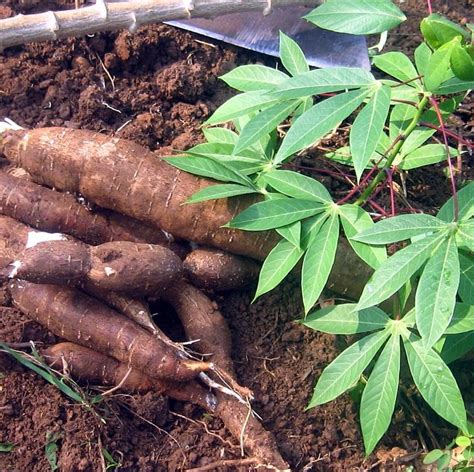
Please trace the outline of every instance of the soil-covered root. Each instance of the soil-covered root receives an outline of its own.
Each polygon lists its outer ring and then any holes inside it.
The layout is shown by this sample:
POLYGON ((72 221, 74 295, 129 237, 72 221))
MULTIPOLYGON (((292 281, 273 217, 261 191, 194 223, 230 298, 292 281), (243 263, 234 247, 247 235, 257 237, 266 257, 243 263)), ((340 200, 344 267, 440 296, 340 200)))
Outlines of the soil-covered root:
POLYGON ((9 266, 1 272, 5 277, 22 279, 37 283, 67 284, 74 285, 83 282, 98 288, 105 290, 137 294, 154 294, 160 291, 181 277, 182 271, 182 264, 180 258, 170 250, 161 246, 121 241, 107 243, 97 246, 89 246, 79 242, 67 240, 57 241, 43 241, 22 251, 9 266))
POLYGON ((232 254, 221 250, 209 248, 200 248, 193 251, 187 255, 184 261, 183 266, 186 276, 192 284, 198 287, 208 289, 219 291, 243 289, 253 282, 258 278, 260 267, 254 260, 245 257, 232 254))
POLYGON ((181 382, 194 378, 211 367, 208 363, 190 360, 184 357, 180 351, 149 333, 127 318, 100 302, 75 289, 56 285, 35 284, 20 280, 14 280, 8 286, 13 305, 25 314, 45 327, 54 334, 64 339, 98 351, 130 366, 142 371, 153 378, 164 379, 181 382))
POLYGON ((0 214, 9 216, 42 231, 51 232, 59 232, 71 235, 89 244, 96 245, 112 241, 127 241, 143 243, 161 244, 167 246, 172 243, 172 238, 160 230, 142 223, 135 219, 112 212, 92 212, 71 194, 56 191, 31 182, 24 178, 16 177, 5 172, 0 172, 0 214))
POLYGON ((195 381, 191 381, 184 383, 173 382, 159 379, 154 379, 135 368, 131 368, 126 364, 96 351, 70 342, 64 342, 52 346, 42 351, 42 355, 51 367, 60 371, 64 370, 74 379, 94 385, 117 387, 124 391, 132 393, 143 393, 151 391, 169 396, 171 398, 182 401, 189 401, 206 409, 213 411, 216 406, 216 397, 195 381))
POLYGON ((174 168, 145 148, 129 141, 85 130, 58 128, 41 128, 32 130, 7 130, 0 137, 0 150, 7 159, 28 171, 36 182, 63 191, 80 194, 93 203, 137 219, 162 229, 182 239, 227 250, 233 253, 264 259, 279 238, 274 231, 250 233, 221 227, 256 200, 251 196, 246 196, 212 201, 191 205, 183 205, 192 194, 214 183, 209 180, 198 178, 174 168))

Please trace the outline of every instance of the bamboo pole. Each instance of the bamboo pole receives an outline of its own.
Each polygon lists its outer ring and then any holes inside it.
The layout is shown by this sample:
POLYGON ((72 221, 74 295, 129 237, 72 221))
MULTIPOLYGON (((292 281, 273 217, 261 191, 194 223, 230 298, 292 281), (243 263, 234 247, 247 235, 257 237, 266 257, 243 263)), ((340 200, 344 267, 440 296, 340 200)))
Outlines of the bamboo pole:
POLYGON ((161 0, 134 0, 122 2, 106 2, 102 0, 90 6, 78 9, 27 15, 18 15, 11 18, 0 20, 0 52, 9 47, 26 43, 53 40, 74 36, 79 36, 113 30, 127 29, 131 32, 135 32, 139 27, 148 24, 173 20, 206 17, 213 17, 228 13, 248 11, 260 11, 264 14, 270 13, 271 7, 298 5, 316 5, 318 0, 161 0))

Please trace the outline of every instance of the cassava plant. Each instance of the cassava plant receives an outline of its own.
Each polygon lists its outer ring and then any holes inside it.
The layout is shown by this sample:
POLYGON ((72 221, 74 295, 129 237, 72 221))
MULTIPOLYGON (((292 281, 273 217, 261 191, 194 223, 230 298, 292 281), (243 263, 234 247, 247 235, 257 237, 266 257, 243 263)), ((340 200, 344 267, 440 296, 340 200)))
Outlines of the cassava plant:
MULTIPOLYGON (((198 191, 188 201, 194 203, 248 194, 260 194, 261 200, 235 216, 226 227, 250 231, 274 230, 282 237, 263 262, 255 298, 273 289, 301 262, 301 289, 305 314, 304 324, 312 329, 339 335, 358 335, 358 340, 326 367, 318 381, 309 408, 331 401, 354 386, 365 373, 366 383, 360 404, 361 426, 368 455, 388 428, 394 410, 399 382, 402 345, 414 383, 425 400, 442 417, 467 435, 466 412, 460 390, 448 364, 474 347, 474 183, 466 183, 458 190, 452 158, 462 159, 462 147, 471 152, 472 144, 445 129, 444 123, 474 85, 472 28, 464 28, 434 13, 421 22, 424 41, 414 50, 414 62, 400 50, 376 55, 372 60, 374 74, 364 69, 339 67, 311 71, 299 46, 289 37, 281 33, 280 59, 287 72, 260 65, 239 66, 221 78, 240 93, 221 105, 208 120, 203 130, 206 141, 166 161, 185 171, 222 182, 198 191), (444 162, 453 194, 435 216, 420 213, 396 214, 393 180, 399 177, 403 181, 410 170, 444 162), (347 167, 346 180, 354 173, 356 181, 344 197, 336 202, 327 188, 317 180, 291 170, 295 156, 313 146, 347 120, 350 124, 348 145, 325 154, 327 159, 347 167), (313 311, 327 282, 340 240, 341 230, 358 256, 375 271, 357 301, 313 311), (371 199, 388 186, 392 205, 390 214, 371 199), (393 307, 388 313, 377 306, 390 299, 393 307), (459 147, 449 147, 448 137, 458 141, 459 147), (369 213, 363 207, 370 206, 377 211, 369 213), (434 137, 439 132, 442 142, 434 137)), ((328 0, 305 17, 321 28, 353 34, 384 33, 406 19, 402 12, 389 0, 328 0)))

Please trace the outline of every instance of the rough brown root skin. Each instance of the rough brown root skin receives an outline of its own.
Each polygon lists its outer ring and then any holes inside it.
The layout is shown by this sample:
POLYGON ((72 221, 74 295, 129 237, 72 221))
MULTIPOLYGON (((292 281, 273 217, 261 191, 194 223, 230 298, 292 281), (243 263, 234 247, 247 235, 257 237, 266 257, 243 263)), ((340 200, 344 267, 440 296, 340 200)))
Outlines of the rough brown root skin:
POLYGON ((217 200, 191 205, 183 205, 190 196, 199 190, 214 183, 205 179, 200 179, 175 169, 146 149, 132 142, 89 131, 59 128, 42 128, 33 130, 5 131, 0 148, 8 159, 28 171, 36 182, 65 191, 81 194, 88 200, 102 207, 110 209, 163 229, 180 238, 202 244, 221 248, 233 253, 249 256, 258 259, 263 259, 279 239, 275 232, 250 233, 221 227, 256 200, 252 196, 217 200))
POLYGON ((101 213, 94 213, 78 202, 73 195, 55 191, 29 181, 24 178, 19 178, 4 172, 0 172, 0 214, 12 217, 37 229, 48 232, 59 232, 71 235, 91 245, 96 245, 112 241, 126 241, 159 244, 167 246, 172 243, 162 231, 144 224, 135 219, 111 212, 101 213))
POLYGON ((233 254, 220 250, 208 248, 197 249, 188 254, 184 261, 183 266, 186 276, 190 281, 194 285, 201 288, 210 289, 219 291, 243 289, 258 278, 260 267, 254 260, 233 254))
POLYGON ((196 377, 200 372, 208 370, 210 366, 206 363, 184 359, 179 351, 150 334, 133 322, 105 305, 75 289, 51 285, 41 285, 19 280, 10 283, 8 287, 14 306, 31 318, 44 326, 55 334, 67 340, 95 350, 116 359, 142 371, 153 378, 161 378, 176 381, 185 381, 196 377))
POLYGON ((63 342, 50 347, 41 353, 50 366, 57 370, 63 371, 64 366, 72 377, 78 380, 92 384, 112 387, 119 386, 121 390, 133 393, 137 392, 142 393, 152 391, 169 396, 171 398, 182 401, 189 401, 209 410, 215 409, 216 401, 214 395, 204 389, 201 385, 194 381, 182 383, 153 379, 142 372, 112 358, 88 348, 69 342, 63 342))
POLYGON ((107 243, 97 246, 88 246, 79 242, 65 240, 40 242, 32 247, 26 249, 18 255, 14 263, 14 269, 6 269, 13 277, 37 283, 70 284, 74 285, 82 281, 101 289, 120 292, 139 294, 155 294, 182 276, 182 263, 178 256, 168 249, 161 246, 121 241, 107 243))
POLYGON ((231 359, 231 335, 227 323, 215 304, 202 292, 187 282, 178 282, 163 292, 162 299, 170 303, 175 310, 182 324, 188 340, 198 340, 193 346, 199 353, 211 355, 210 359, 218 367, 228 373, 233 374, 233 367, 231 359))

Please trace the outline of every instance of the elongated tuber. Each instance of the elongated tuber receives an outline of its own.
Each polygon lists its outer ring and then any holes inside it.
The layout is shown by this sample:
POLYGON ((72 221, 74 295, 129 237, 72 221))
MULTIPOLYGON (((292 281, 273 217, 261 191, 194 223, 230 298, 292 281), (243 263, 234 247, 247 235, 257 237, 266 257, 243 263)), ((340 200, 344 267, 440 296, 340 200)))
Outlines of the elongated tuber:
POLYGON ((130 320, 105 305, 75 289, 52 285, 35 284, 24 281, 12 281, 8 287, 14 306, 31 318, 44 326, 54 334, 75 343, 94 349, 140 370, 153 378, 163 378, 175 381, 184 381, 196 377, 199 373, 210 369, 209 363, 190 360, 183 357, 181 353, 158 338, 153 336, 130 320))
POLYGON ((228 290, 243 289, 258 278, 260 267, 254 260, 240 256, 235 255, 221 250, 209 248, 199 248, 189 253, 184 260, 183 267, 186 275, 192 284, 200 288, 211 289, 221 291, 228 290))
POLYGON ((180 401, 189 401, 211 411, 215 410, 216 400, 213 394, 207 391, 196 381, 191 381, 183 383, 154 379, 142 372, 110 357, 85 347, 69 342, 64 342, 52 346, 43 351, 42 355, 51 367, 60 370, 65 366, 72 377, 75 379, 97 385, 110 386, 116 386, 120 385, 120 389, 132 393, 138 392, 143 393, 150 391, 154 391, 180 401))
POLYGON ((163 229, 180 238, 206 245, 218 247, 234 253, 261 259, 265 257, 278 240, 275 232, 249 233, 221 227, 256 200, 249 196, 211 201, 192 205, 183 205, 189 197, 197 191, 212 184, 209 180, 197 178, 174 168, 146 149, 132 142, 84 130, 57 128, 42 128, 31 130, 9 130, 4 132, 0 139, 0 151, 11 161, 28 171, 36 182, 65 191, 81 194, 88 200, 102 207, 111 209, 163 229))
POLYGON ((0 171, 0 214, 14 218, 37 229, 48 232, 59 232, 71 235, 89 244, 96 245, 112 241, 127 241, 167 245, 171 243, 168 237, 160 230, 144 224, 135 219, 111 212, 104 214, 93 213, 75 199, 74 195, 55 191, 29 181, 0 171))

